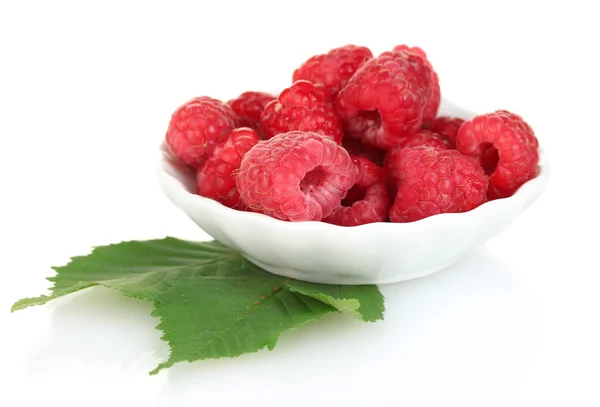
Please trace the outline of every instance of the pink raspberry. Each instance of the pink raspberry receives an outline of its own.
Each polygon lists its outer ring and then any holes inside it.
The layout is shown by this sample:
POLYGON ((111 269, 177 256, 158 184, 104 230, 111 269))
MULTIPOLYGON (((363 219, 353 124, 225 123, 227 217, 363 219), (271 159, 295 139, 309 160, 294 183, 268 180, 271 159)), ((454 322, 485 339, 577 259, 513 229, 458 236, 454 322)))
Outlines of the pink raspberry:
POLYGON ((397 187, 396 182, 400 176, 398 172, 400 168, 398 164, 401 150, 405 148, 410 148, 427 147, 440 149, 444 150, 449 149, 449 143, 446 139, 442 139, 439 135, 426 130, 420 130, 419 132, 413 133, 406 139, 402 145, 391 149, 387 151, 384 157, 384 164, 385 172, 388 176, 387 181, 389 190, 395 194, 397 191, 397 187))
POLYGON ((410 47, 406 45, 399 45, 394 48, 394 51, 404 51, 420 57, 431 69, 432 76, 431 77, 431 93, 425 106, 423 114, 423 120, 424 122, 432 120, 436 116, 441 100, 441 91, 439 83, 439 78, 432 65, 428 59, 426 54, 420 47, 410 47))
POLYGON ((239 128, 232 131, 225 141, 215 148, 211 157, 197 170, 196 183, 196 188, 199 195, 213 199, 231 208, 244 210, 245 206, 241 203, 239 193, 236 187, 236 173, 245 154, 258 142, 259 138, 255 131, 249 128, 239 128))
POLYGON ((242 200, 248 207, 281 220, 298 221, 319 221, 331 214, 354 184, 356 175, 353 163, 347 152, 330 138, 314 133, 294 131, 278 135, 268 140, 261 141, 246 154, 241 163, 236 182, 242 200))
POLYGON ((464 154, 478 157, 482 166, 490 177, 489 184, 488 199, 492 200, 511 196, 519 187, 536 176, 538 172, 539 151, 538 141, 531 127, 519 116, 504 110, 499 110, 492 113, 481 115, 465 122, 460 128, 456 141, 457 149, 464 154))
POLYGON ((408 136, 401 146, 403 148, 425 147, 429 147, 441 149, 450 149, 450 142, 446 139, 433 132, 426 130, 421 130, 408 136))
POLYGON ((335 209, 324 221, 330 223, 342 226, 355 226, 368 223, 379 222, 386 220, 390 204, 390 198, 385 181, 383 169, 369 160, 358 157, 353 157, 352 160, 354 164, 356 172, 356 180, 355 184, 342 201, 340 206, 335 209))
POLYGON ((455 150, 443 150, 426 147, 406 148, 398 150, 386 157, 386 166, 391 169, 391 173, 396 185, 397 191, 393 204, 389 212, 390 222, 413 222, 434 215, 444 213, 457 213, 469 211, 485 202, 488 185, 486 176, 481 167, 471 157, 467 157, 455 150))
POLYGON ((323 90, 316 87, 310 82, 301 80, 296 82, 290 87, 281 92, 277 100, 273 101, 266 106, 261 116, 261 123, 266 139, 270 138, 278 134, 293 131, 312 132, 333 138, 339 145, 342 141, 343 132, 339 118, 333 107, 328 101, 323 90))
POLYGON ((448 140, 451 148, 455 148, 456 143, 456 139, 459 129, 465 120, 458 118, 443 116, 439 116, 427 122, 423 122, 422 129, 431 131, 435 133, 448 140))
POLYGON ((347 45, 347 46, 336 48, 331 50, 326 54, 313 56, 294 71, 293 78, 293 82, 300 80, 306 80, 311 82, 316 85, 322 85, 328 93, 330 100, 334 100, 337 94, 360 66, 373 57, 372 53, 368 48, 354 45, 347 45))
POLYGON ((277 98, 269 93, 249 91, 243 93, 236 98, 229 101, 227 103, 235 113, 237 117, 237 127, 248 127, 256 130, 259 135, 261 133, 260 124, 260 117, 266 105, 277 98))
POLYGON ((166 134, 166 142, 173 155, 183 162, 193 167, 199 167, 210 156, 214 149, 235 127, 236 115, 229 107, 218 100, 204 96, 192 99, 177 109, 172 116, 166 134))
POLYGON ((420 129, 424 110, 432 92, 431 88, 432 70, 420 57, 404 51, 383 52, 379 57, 369 60, 356 72, 339 93, 335 104, 341 118, 346 135, 382 149, 388 149, 401 144, 409 134, 420 129))

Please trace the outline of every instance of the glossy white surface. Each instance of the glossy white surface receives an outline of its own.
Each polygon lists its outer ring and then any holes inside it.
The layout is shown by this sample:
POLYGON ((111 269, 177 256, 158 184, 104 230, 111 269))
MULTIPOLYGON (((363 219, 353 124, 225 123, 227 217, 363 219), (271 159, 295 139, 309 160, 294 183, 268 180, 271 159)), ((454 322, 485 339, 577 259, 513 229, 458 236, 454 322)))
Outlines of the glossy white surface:
MULTIPOLYGON (((273 273, 306 281, 335 284, 380 284, 404 281, 434 273, 456 262, 471 249, 485 242, 502 231, 543 193, 549 178, 549 159, 542 154, 540 161, 540 176, 526 183, 509 198, 488 202, 468 212, 457 214, 442 214, 411 223, 376 223, 354 227, 342 227, 321 222, 285 222, 260 214, 232 210, 214 201, 194 194, 194 173, 176 162, 163 146, 158 175, 160 186, 168 198, 204 231, 217 240, 242 253, 254 263, 273 273)), ((439 114, 468 119, 477 114, 444 99, 439 114)))
POLYGON ((594 52, 600 34, 592 2, 573 0, 567 3, 506 0, 500 2, 348 2, 341 21, 338 2, 304 0, 302 5, 269 1, 161 2, 91 1, 0 1, 0 131, 2 155, 0 162, 0 406, 105 407, 240 407, 600 407, 600 361, 598 240, 595 234, 600 228, 597 181, 599 141, 597 124, 600 64, 594 52), (17 299, 42 293, 49 287, 50 266, 66 264, 70 256, 87 254, 91 247, 125 240, 161 238, 166 235, 187 239, 211 239, 163 195, 156 182, 157 148, 173 107, 198 93, 228 98, 248 89, 274 89, 288 83, 298 59, 345 42, 368 44, 377 53, 400 42, 423 45, 439 72, 446 97, 487 111, 503 108, 521 113, 535 130, 551 161, 552 173, 545 193, 503 231, 447 269, 429 276, 383 287, 387 308, 384 321, 365 325, 337 315, 283 335, 276 349, 234 359, 181 364, 152 377, 146 374, 168 354, 147 304, 125 299, 108 290, 94 289, 50 304, 10 314, 10 305, 17 299), (300 29, 306 20, 314 30, 300 29))

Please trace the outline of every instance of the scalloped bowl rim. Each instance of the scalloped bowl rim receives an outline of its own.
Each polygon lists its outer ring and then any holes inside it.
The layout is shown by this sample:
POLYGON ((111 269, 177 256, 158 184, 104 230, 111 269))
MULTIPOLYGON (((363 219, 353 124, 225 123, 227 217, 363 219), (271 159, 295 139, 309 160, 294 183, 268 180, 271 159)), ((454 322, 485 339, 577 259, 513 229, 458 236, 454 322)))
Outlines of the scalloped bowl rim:
POLYGON ((445 218, 462 218, 486 211, 495 211, 496 207, 508 205, 522 197, 537 195, 537 190, 545 186, 549 173, 549 168, 548 160, 544 151, 540 149, 539 172, 537 176, 523 184, 511 197, 489 201, 469 211, 460 213, 442 213, 416 221, 404 223, 384 222, 377 222, 354 226, 341 226, 319 221, 308 221, 296 222, 284 221, 259 213, 234 210, 214 200, 190 192, 182 182, 170 172, 178 172, 174 165, 169 162, 168 155, 165 151, 164 143, 161 143, 160 150, 164 155, 159 172, 159 176, 165 176, 174 182, 175 189, 187 197, 186 199, 202 204, 214 211, 219 212, 230 219, 245 218, 254 218, 268 224, 286 229, 291 233, 301 229, 311 229, 316 232, 323 231, 344 229, 350 233, 363 233, 372 229, 399 228, 407 229, 414 228, 420 228, 425 224, 433 224, 446 221, 445 218))

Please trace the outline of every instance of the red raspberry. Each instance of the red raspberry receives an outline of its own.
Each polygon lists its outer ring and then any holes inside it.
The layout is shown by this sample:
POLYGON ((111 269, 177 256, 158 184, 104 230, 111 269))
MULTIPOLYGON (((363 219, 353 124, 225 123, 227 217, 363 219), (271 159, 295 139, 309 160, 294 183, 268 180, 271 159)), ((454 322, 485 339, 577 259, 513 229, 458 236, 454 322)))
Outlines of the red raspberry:
POLYGON ((450 149, 450 142, 446 139, 433 132, 426 130, 421 130, 408 136, 401 146, 402 148, 429 147, 441 149, 450 149))
POLYGON ((495 112, 478 116, 466 122, 461 126, 456 139, 457 149, 464 154, 478 157, 487 174, 490 175, 489 181, 488 200, 497 199, 511 196, 521 185, 535 177, 538 173, 539 147, 537 139, 531 127, 519 116, 504 110, 499 110, 495 112))
POLYGON ((342 201, 340 206, 334 210, 332 214, 323 221, 342 226, 355 226, 368 223, 379 222, 386 220, 388 211, 390 206, 390 198, 385 181, 383 169, 369 160, 358 157, 352 157, 356 172, 356 180, 355 184, 342 201))
POLYGON ((229 107, 218 100, 205 96, 195 98, 180 106, 173 114, 166 133, 166 142, 173 154, 179 159, 190 166, 198 167, 209 157, 214 149, 235 127, 235 114, 229 107))
POLYGON ((236 185, 236 173, 241 163, 242 159, 246 154, 259 140, 258 136, 255 131, 249 128, 239 128, 232 131, 225 141, 215 148, 211 157, 207 159, 204 165, 198 169, 196 179, 196 190, 199 195, 213 199, 228 207, 237 209, 244 210, 245 206, 240 202, 240 197, 236 185))
POLYGON ((458 133, 459 127, 463 124, 465 120, 458 118, 448 117, 444 116, 440 116, 433 119, 433 120, 423 123, 422 128, 436 133, 449 141, 451 148, 455 148, 456 142, 456 137, 458 133))
POLYGON ((331 139, 315 133, 294 131, 278 135, 268 140, 261 141, 245 155, 242 161, 236 181, 242 201, 249 207, 279 219, 294 221, 319 221, 331 214, 354 184, 356 174, 351 158, 345 150, 331 139))
POLYGON ((378 165, 383 165, 384 158, 386 151, 370 145, 364 144, 357 140, 349 137, 344 137, 342 141, 342 145, 348 152, 352 156, 364 158, 378 165))
POLYGON ((422 122, 423 112, 431 92, 431 69, 420 57, 401 51, 385 52, 378 57, 368 61, 356 72, 339 93, 336 102, 336 107, 342 119, 342 123, 347 135, 383 149, 389 149, 402 143, 407 135, 420 129, 422 122))
POLYGON ((266 106, 261 116, 261 124, 266 138, 268 139, 278 134, 293 131, 312 132, 333 138, 340 145, 343 135, 343 131, 337 114, 327 99, 323 90, 316 87, 310 82, 301 80, 296 82, 290 87, 282 91, 278 99, 271 102, 266 106))
POLYGON ((237 116, 237 127, 250 127, 260 133, 260 117, 266 105, 277 98, 269 93, 248 91, 243 93, 238 97, 227 102, 227 105, 230 106, 237 116))
POLYGON ((404 148, 394 155, 392 165, 396 179, 398 190, 389 214, 390 222, 413 222, 436 214, 447 213, 458 213, 472 210, 486 201, 487 179, 481 167, 472 159, 455 150, 442 150, 426 147, 404 148))
POLYGON ((439 78, 433 67, 427 57, 426 53, 420 47, 410 47, 406 45, 399 45, 394 48, 394 51, 404 51, 420 57, 431 69, 432 74, 431 81, 431 94, 426 104, 423 114, 423 121, 428 121, 436 117, 441 100, 441 91, 439 83, 439 78))
POLYGON ((402 145, 388 150, 384 158, 384 164, 385 172, 388 177, 387 182, 389 190, 394 194, 397 192, 397 181, 400 175, 398 172, 400 167, 396 164, 399 163, 400 151, 405 148, 429 147, 444 150, 450 149, 447 140, 443 139, 438 135, 434 133, 424 130, 419 131, 419 132, 411 134, 402 145))
POLYGON ((293 76, 293 81, 306 80, 316 84, 322 85, 327 91, 331 100, 334 100, 339 91, 344 87, 346 83, 353 75, 360 66, 373 57, 372 53, 368 48, 354 45, 349 45, 337 48, 330 50, 327 54, 317 55, 312 57, 295 70, 293 76))

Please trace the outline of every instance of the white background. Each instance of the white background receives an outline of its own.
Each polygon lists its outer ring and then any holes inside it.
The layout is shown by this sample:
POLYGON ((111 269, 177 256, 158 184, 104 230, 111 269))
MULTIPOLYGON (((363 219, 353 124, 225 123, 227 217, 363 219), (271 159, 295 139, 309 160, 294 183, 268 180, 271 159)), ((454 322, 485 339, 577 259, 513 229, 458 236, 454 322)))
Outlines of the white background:
POLYGON ((322 406, 599 406, 600 372, 598 229, 599 65, 597 61, 599 31, 594 11, 582 1, 548 2, 412 2, 241 2, 106 2, 2 2, 0 6, 0 198, 1 271, 0 321, 0 405, 115 406, 322 406), (285 335, 273 352, 265 351, 235 359, 182 364, 151 378, 146 373, 168 354, 148 305, 99 288, 10 315, 8 311, 15 300, 45 292, 51 265, 64 265, 70 256, 88 253, 91 247, 123 240, 160 238, 166 235, 199 240, 207 237, 160 194, 155 177, 159 145, 173 109, 191 97, 205 94, 226 100, 246 90, 276 90, 290 84, 293 69, 308 57, 348 43, 367 45, 377 54, 401 43, 423 47, 440 75, 443 96, 482 113, 501 108, 519 113, 532 125, 552 164, 551 180, 545 195, 500 235, 450 269, 427 278, 382 288, 387 300, 386 321, 368 326, 338 315, 285 335))

